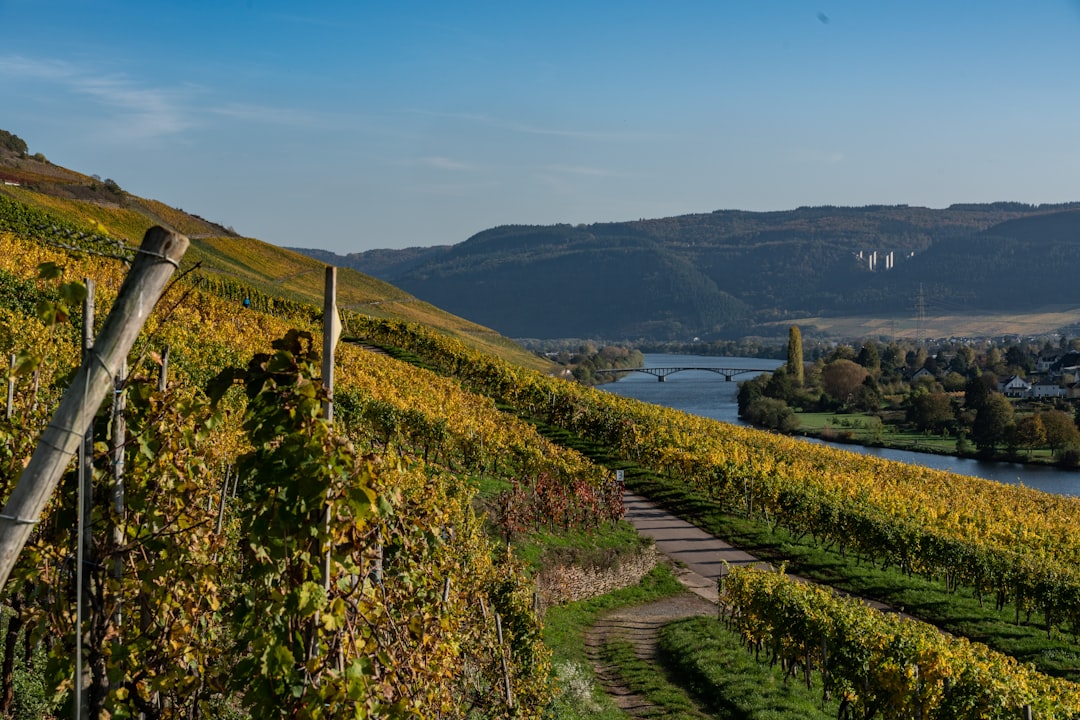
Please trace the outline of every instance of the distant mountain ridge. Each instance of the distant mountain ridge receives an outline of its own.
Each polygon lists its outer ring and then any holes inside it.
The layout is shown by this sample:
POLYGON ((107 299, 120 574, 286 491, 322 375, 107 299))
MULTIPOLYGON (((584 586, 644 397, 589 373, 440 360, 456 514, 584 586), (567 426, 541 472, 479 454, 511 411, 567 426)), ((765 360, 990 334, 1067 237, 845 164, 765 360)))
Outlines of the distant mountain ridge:
POLYGON ((292 249, 384 279, 416 296, 514 337, 583 337, 662 340, 710 339, 765 332, 764 323, 814 316, 909 313, 921 292, 943 305, 970 312, 1007 309, 1022 312, 1049 306, 1080 306, 1080 285, 1073 280, 1080 268, 1080 203, 1041 205, 1001 202, 986 204, 957 204, 944 209, 902 206, 810 207, 778 212, 720 211, 658 219, 585 225, 503 226, 485 230, 456 245, 398 250, 376 250, 345 255, 298 248, 292 249))

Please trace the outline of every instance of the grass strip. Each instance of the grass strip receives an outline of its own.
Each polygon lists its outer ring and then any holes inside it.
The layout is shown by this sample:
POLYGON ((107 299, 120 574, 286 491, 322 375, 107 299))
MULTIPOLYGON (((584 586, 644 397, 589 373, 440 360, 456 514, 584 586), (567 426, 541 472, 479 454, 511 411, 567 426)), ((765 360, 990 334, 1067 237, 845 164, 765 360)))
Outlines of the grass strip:
POLYGON ((683 687, 674 683, 654 664, 637 656, 633 644, 625 640, 614 640, 606 643, 602 649, 601 656, 604 661, 616 667, 619 674, 626 686, 637 695, 648 700, 655 708, 649 711, 643 711, 641 716, 680 720, 702 720, 710 717, 699 710, 695 702, 683 687))
POLYGON ((697 617, 671 622, 660 629, 657 649, 668 672, 682 679, 691 695, 714 717, 723 720, 830 720, 836 717, 839 709, 836 701, 824 702, 820 677, 815 675, 809 689, 801 678, 785 677, 779 665, 773 666, 757 661, 740 643, 738 634, 727 629, 715 618, 697 617))
POLYGON ((617 709, 599 686, 585 648, 585 634, 602 613, 619 608, 648 602, 686 591, 667 567, 660 565, 644 578, 639 585, 621 589, 604 596, 548 609, 544 621, 544 642, 551 649, 556 695, 547 713, 549 717, 559 720, 624 720, 625 715, 617 709))

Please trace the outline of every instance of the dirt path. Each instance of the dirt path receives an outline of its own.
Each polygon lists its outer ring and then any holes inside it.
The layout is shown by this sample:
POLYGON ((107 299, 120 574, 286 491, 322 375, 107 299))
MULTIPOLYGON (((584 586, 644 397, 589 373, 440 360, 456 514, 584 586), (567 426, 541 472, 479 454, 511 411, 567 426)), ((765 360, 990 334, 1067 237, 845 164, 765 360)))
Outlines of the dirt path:
MULTIPOLYGON (((585 636, 586 647, 600 683, 619 708, 633 717, 657 717, 662 710, 631 691, 620 679, 616 670, 602 661, 601 650, 608 641, 627 640, 633 644, 638 657, 658 665, 657 640, 659 628, 670 622, 687 617, 717 614, 718 580, 732 567, 751 565, 770 567, 767 563, 711 535, 690 523, 679 518, 643 497, 627 492, 624 496, 625 517, 641 534, 653 539, 659 553, 672 563, 676 576, 689 592, 643 605, 619 609, 601 617, 585 636)), ((888 611, 888 607, 880 603, 868 602, 872 606, 888 611)))
POLYGON ((687 617, 717 614, 717 605, 689 592, 647 604, 616 610, 602 617, 588 632, 585 639, 586 649, 598 678, 605 691, 618 707, 632 717, 656 717, 664 710, 635 694, 622 681, 616 669, 602 661, 602 649, 607 642, 618 640, 625 640, 633 644, 637 657, 658 666, 657 640, 659 628, 670 622, 687 617))
POLYGON ((619 609, 601 617, 585 636, 586 647, 600 683, 617 706, 632 717, 655 717, 663 710, 634 693, 621 681, 615 668, 604 663, 601 651, 606 643, 616 640, 626 640, 633 644, 637 657, 658 665, 657 638, 659 628, 668 623, 682 618, 717 614, 717 580, 725 571, 725 562, 732 566, 764 563, 678 518, 642 497, 628 493, 624 497, 625 517, 641 534, 653 538, 658 551, 671 562, 677 576, 690 592, 642 605, 619 609))

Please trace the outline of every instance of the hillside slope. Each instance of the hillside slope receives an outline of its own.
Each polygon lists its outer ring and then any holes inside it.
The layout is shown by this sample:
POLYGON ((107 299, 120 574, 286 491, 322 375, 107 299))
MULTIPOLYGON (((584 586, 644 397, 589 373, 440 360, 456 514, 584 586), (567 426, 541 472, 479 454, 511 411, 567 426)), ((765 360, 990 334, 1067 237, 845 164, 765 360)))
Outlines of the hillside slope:
MULTIPOLYGON (((42 211, 64 223, 84 228, 87 234, 98 234, 136 245, 150 226, 162 225, 187 235, 193 241, 184 261, 185 269, 200 264, 199 271, 211 282, 223 282, 246 286, 270 296, 321 307, 324 281, 324 262, 253 238, 241 237, 231 229, 155 200, 144 199, 127 192, 111 180, 84 175, 37 158, 0 148, 0 201, 42 211)), ((342 308, 379 317, 424 323, 486 352, 496 354, 517 364, 547 371, 549 364, 491 329, 435 307, 386 282, 345 267, 338 275, 338 304, 342 308)), ((0 231, 10 222, 16 209, 0 210, 0 231)))

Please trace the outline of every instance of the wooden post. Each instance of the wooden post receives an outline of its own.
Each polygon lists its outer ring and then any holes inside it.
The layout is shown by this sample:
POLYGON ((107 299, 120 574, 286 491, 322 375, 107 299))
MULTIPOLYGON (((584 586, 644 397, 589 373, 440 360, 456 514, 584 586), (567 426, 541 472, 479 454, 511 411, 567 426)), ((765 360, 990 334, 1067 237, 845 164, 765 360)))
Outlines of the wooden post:
POLYGON ((167 388, 168 376, 168 367, 171 345, 166 344, 161 356, 161 364, 158 382, 158 392, 165 392, 167 388))
POLYGON ((508 707, 513 708, 513 703, 512 684, 506 657, 507 650, 504 646, 503 631, 500 613, 495 613, 497 636, 504 680, 504 687, 506 700, 508 707))
MULTIPOLYGON (((125 485, 124 481, 126 434, 126 364, 125 362, 116 378, 112 410, 112 422, 110 446, 112 459, 112 472, 113 476, 112 497, 113 521, 111 539, 113 556, 112 575, 117 581, 122 578, 123 559, 120 552, 125 543, 125 485)), ((123 593, 118 593, 117 605, 114 614, 115 625, 119 628, 122 620, 122 608, 120 602, 123 593)))
MULTIPOLYGON (((335 350, 341 327, 336 304, 336 268, 328 265, 325 270, 322 370, 322 381, 327 397, 323 404, 324 415, 326 422, 332 425, 334 412, 333 398, 334 378, 335 350)), ((324 526, 328 541, 324 557, 323 576, 324 591, 330 591, 331 553, 329 539, 332 509, 328 501, 324 508, 324 526)))
POLYGON ((148 231, 90 356, 82 363, 52 420, 44 431, 29 462, 23 471, 0 516, 0 589, 5 585, 23 547, 82 439, 104 397, 113 385, 112 381, 189 244, 187 237, 156 227, 148 231))
POLYGON ((6 419, 10 421, 13 415, 13 410, 15 383, 15 372, 17 357, 15 353, 10 356, 9 373, 7 388, 6 419))
POLYGON ((226 471, 221 491, 219 503, 218 514, 215 530, 215 534, 220 534, 222 531, 226 499, 229 493, 229 486, 231 478, 232 467, 230 465, 226 467, 226 471))
POLYGON ((333 423, 333 400, 334 378, 335 349, 341 330, 341 326, 336 304, 336 268, 328 265, 325 269, 323 345, 322 362, 322 381, 328 397, 323 406, 325 418, 329 423, 333 423))
MULTIPOLYGON (((84 676, 83 657, 83 631, 85 616, 90 609, 87 597, 85 566, 93 561, 93 534, 92 523, 93 491, 93 434, 92 419, 83 432, 82 443, 78 446, 76 554, 76 601, 74 699, 73 711, 75 720, 82 720, 88 716, 87 693, 89 678, 84 676)), ((86 293, 83 305, 82 346, 82 362, 84 366, 93 353, 94 336, 93 332, 95 283, 91 278, 84 278, 86 293)))

